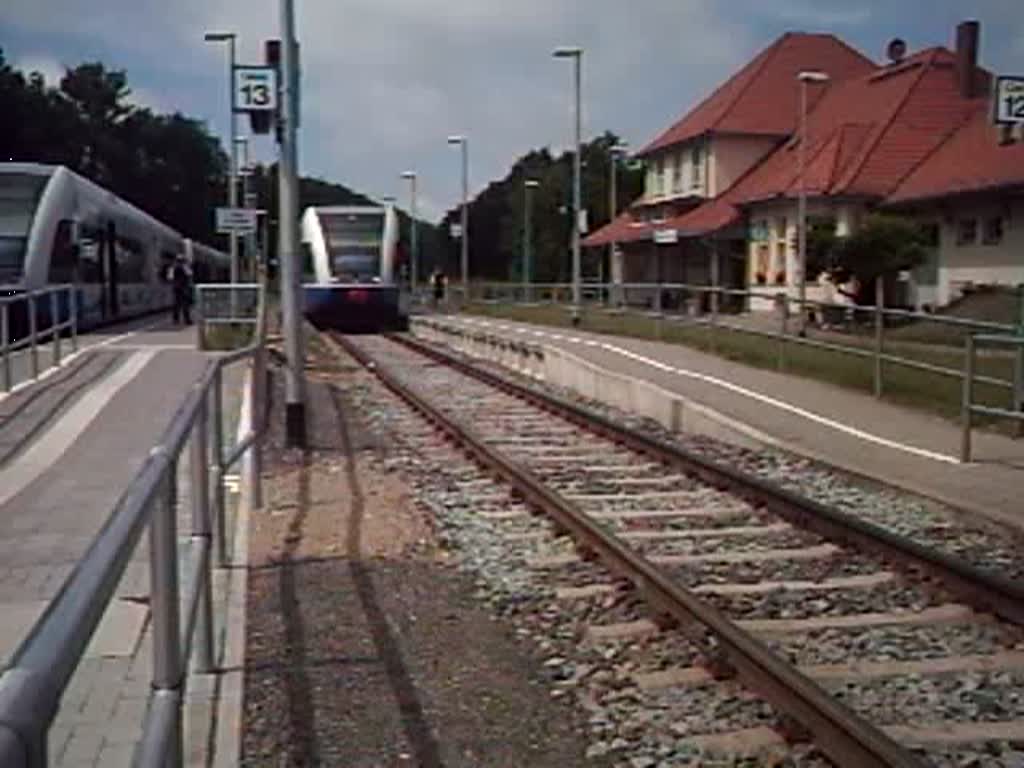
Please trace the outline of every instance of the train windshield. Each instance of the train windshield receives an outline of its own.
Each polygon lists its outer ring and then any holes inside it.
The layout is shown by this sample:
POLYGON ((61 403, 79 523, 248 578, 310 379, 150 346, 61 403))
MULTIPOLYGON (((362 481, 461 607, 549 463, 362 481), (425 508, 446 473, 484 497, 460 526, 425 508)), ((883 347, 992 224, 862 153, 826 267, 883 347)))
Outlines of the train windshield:
POLYGON ((0 283, 20 279, 22 272, 25 258, 26 244, 34 213, 43 189, 48 180, 47 176, 13 173, 0 175, 0 283))
POLYGON ((374 211, 331 214, 320 214, 321 224, 325 237, 332 275, 343 282, 371 282, 379 279, 384 218, 382 213, 374 211))

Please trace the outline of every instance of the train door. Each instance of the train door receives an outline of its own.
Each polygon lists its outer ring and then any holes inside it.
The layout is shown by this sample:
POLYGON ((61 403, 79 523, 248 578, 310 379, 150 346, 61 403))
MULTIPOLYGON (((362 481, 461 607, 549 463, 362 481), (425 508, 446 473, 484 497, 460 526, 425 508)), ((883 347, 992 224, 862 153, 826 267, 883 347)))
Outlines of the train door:
POLYGON ((104 275, 104 314, 107 319, 113 319, 118 317, 120 313, 120 305, 118 293, 119 282, 118 277, 117 250, 117 234, 115 222, 111 221, 107 224, 105 243, 106 243, 104 265, 103 269, 104 275))

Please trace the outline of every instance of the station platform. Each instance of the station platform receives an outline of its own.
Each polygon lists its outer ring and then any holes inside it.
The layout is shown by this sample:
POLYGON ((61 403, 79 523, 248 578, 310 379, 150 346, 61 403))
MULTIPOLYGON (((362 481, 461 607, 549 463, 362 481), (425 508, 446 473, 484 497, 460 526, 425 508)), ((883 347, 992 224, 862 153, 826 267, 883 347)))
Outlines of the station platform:
POLYGON ((980 515, 1017 528, 1024 528, 1024 505, 1020 502, 1024 484, 1024 442, 981 429, 973 432, 974 461, 965 465, 958 460, 961 429, 954 422, 822 382, 745 365, 680 345, 464 315, 429 315, 432 320, 493 333, 502 337, 557 347, 596 366, 618 374, 640 378, 728 417, 772 444, 838 468, 939 501, 970 514, 980 515))
MULTIPOLYGON (((28 382, 0 399, 0 616, 0 670, 74 568, 164 432, 177 409, 210 362, 211 354, 197 351, 195 326, 175 327, 168 320, 148 318, 80 337, 80 351, 36 382, 28 382)), ((49 738, 51 766, 128 766, 140 735, 152 675, 149 611, 148 555, 144 535, 64 697, 49 738)), ((238 413, 241 372, 236 379, 226 376, 225 413, 238 413)), ((179 467, 179 499, 188 495, 186 467, 179 467)), ((198 684, 189 695, 210 697, 211 691, 198 684)), ((190 530, 179 517, 179 535, 190 530)), ((198 719, 185 727, 204 728, 198 719)))

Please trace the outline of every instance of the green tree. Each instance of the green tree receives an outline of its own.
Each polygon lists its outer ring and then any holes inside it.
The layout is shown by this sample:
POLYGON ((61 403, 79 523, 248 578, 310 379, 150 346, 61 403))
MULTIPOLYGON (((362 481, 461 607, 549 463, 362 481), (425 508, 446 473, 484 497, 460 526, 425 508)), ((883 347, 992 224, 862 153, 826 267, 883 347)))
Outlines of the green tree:
POLYGON ((834 249, 835 259, 834 275, 840 282, 855 276, 861 284, 863 292, 869 293, 876 278, 886 278, 901 270, 909 269, 923 262, 926 256, 926 233, 919 223, 903 217, 875 213, 868 216, 859 228, 846 237, 837 238, 834 249))

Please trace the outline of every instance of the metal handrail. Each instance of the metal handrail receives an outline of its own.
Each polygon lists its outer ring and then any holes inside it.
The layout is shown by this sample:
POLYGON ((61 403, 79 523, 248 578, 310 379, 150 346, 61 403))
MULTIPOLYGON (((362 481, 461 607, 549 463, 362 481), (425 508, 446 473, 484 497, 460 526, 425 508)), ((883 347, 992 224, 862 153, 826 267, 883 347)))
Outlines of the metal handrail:
POLYGON ((19 646, 0 678, 0 766, 19 768, 44 768, 47 764, 47 733, 57 715, 60 699, 115 591, 146 525, 149 529, 152 634, 154 649, 152 692, 134 765, 146 767, 182 765, 182 708, 187 666, 195 642, 195 669, 201 673, 214 670, 211 565, 214 546, 218 566, 226 565, 226 533, 223 476, 244 454, 234 449, 228 456, 222 444, 222 370, 232 363, 251 358, 253 362, 250 384, 251 430, 241 441, 249 446, 246 479, 253 507, 261 506, 260 443, 265 430, 266 330, 265 292, 261 291, 256 339, 250 346, 212 362, 177 410, 166 431, 59 592, 19 646), (192 505, 188 591, 183 614, 179 595, 179 543, 177 533, 177 478, 179 461, 186 445, 190 446, 192 505))
MULTIPOLYGON (((961 329, 1013 334, 1022 332, 1019 326, 884 307, 880 296, 873 307, 789 297, 782 286, 763 286, 759 291, 704 284, 646 282, 642 283, 583 283, 581 295, 611 299, 616 306, 606 309, 611 314, 633 313, 659 321, 682 322, 775 340, 777 344, 777 366, 781 370, 787 367, 787 346, 791 344, 820 349, 873 361, 873 391, 879 397, 884 389, 884 365, 891 365, 962 380, 966 374, 964 370, 927 362, 885 350, 885 318, 909 319, 961 329), (872 334, 861 338, 872 338, 872 345, 847 344, 813 338, 797 331, 792 320, 811 307, 858 314, 865 318, 871 318, 872 334), (722 296, 778 302, 779 308, 779 329, 761 328, 724 319, 729 313, 721 313, 720 300, 722 296), (663 294, 681 291, 708 296, 708 313, 690 316, 683 312, 669 312, 663 306, 663 294), (651 306, 641 309, 628 303, 629 291, 646 293, 651 306)), ((477 283, 470 286, 470 295, 492 294, 489 302, 501 301, 501 296, 523 296, 527 304, 539 296, 551 296, 545 303, 557 303, 561 293, 566 304, 570 299, 571 283, 477 283)), ((1013 391, 1015 382, 993 376, 973 375, 974 382, 1013 391)))
POLYGON ((1016 420, 1017 437, 1024 433, 1024 335, 1013 337, 989 334, 976 334, 967 336, 965 346, 965 356, 961 414, 961 461, 965 463, 971 462, 973 417, 975 414, 1016 420), (987 344, 1014 348, 1014 376, 1011 407, 1008 409, 982 405, 974 402, 974 383, 983 380, 974 373, 978 344, 987 344))
POLYGON ((24 349, 29 349, 30 368, 33 380, 38 379, 41 373, 39 364, 38 345, 48 339, 52 339, 52 367, 59 367, 62 361, 61 334, 68 330, 72 354, 78 352, 78 340, 77 295, 74 284, 63 284, 0 297, 0 391, 9 392, 13 389, 12 353, 24 349), (22 302, 27 303, 25 315, 29 333, 21 339, 13 340, 10 319, 11 307, 22 302), (38 329, 39 299, 48 296, 49 300, 50 325, 42 329, 38 329), (60 305, 58 295, 66 292, 67 319, 57 323, 60 305))

